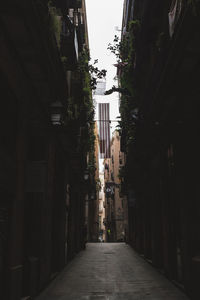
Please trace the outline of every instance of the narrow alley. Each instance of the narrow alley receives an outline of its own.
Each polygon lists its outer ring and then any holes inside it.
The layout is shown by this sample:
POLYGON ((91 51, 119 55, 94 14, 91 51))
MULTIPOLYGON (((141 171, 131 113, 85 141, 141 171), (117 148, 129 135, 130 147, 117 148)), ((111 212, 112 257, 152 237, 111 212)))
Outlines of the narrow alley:
POLYGON ((155 300, 184 300, 188 299, 185 295, 141 257, 129 246, 124 243, 88 243, 85 251, 81 251, 68 265, 63 271, 36 300, 75 300, 79 299, 86 300, 112 300, 116 299, 131 300, 144 300, 148 299, 155 300))
POLYGON ((1 107, 0 130, 0 300, 86 300, 103 299, 200 300, 200 148, 199 144, 200 56, 200 0, 19 0, 0 1, 0 101, 1 107))

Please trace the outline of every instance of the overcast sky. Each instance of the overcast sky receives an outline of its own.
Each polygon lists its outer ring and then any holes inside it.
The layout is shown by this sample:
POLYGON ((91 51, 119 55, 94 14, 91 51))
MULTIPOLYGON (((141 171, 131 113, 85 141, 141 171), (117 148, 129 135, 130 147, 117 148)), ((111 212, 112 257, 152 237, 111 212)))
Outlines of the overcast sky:
MULTIPOLYGON (((107 70, 106 83, 106 89, 110 89, 113 85, 117 85, 117 81, 112 80, 116 75, 116 68, 112 65, 116 63, 116 58, 107 48, 109 43, 113 43, 114 35, 121 35, 121 28, 122 20, 123 4, 124 0, 86 0, 86 8, 88 27, 89 40, 89 44, 90 54, 92 59, 91 62, 93 63, 94 59, 98 59, 98 68, 107 70)), ((110 119, 115 120, 117 116, 119 116, 118 106, 119 100, 118 102, 119 96, 116 92, 112 94, 107 96, 95 96, 95 100, 98 102, 103 102, 110 103, 110 119)), ((112 132, 117 123, 113 121, 113 125, 111 122, 112 132)))

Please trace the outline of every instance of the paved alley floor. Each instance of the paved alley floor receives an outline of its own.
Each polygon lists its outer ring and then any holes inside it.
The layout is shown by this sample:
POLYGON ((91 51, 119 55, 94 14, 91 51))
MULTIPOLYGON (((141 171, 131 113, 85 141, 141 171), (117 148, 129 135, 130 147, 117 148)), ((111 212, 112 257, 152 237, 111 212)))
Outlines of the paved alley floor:
POLYGON ((184 294, 142 258, 129 246, 123 243, 92 243, 87 245, 86 250, 77 255, 74 260, 70 262, 64 270, 36 300, 120 300, 184 300, 188 299, 184 294))

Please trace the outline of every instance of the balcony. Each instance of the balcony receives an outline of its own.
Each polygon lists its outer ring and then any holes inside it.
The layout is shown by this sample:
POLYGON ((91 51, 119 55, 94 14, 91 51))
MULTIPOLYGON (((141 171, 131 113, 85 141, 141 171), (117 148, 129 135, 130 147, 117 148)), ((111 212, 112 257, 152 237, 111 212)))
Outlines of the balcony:
POLYGON ((62 27, 62 31, 60 41, 60 50, 61 56, 66 58, 66 68, 70 69, 69 70, 73 69, 76 64, 78 60, 78 41, 75 27, 71 21, 68 16, 63 19, 62 27))
POLYGON ((77 8, 75 9, 82 8, 82 0, 71 0, 73 1, 69 1, 73 3, 70 5, 72 5, 71 8, 77 8))

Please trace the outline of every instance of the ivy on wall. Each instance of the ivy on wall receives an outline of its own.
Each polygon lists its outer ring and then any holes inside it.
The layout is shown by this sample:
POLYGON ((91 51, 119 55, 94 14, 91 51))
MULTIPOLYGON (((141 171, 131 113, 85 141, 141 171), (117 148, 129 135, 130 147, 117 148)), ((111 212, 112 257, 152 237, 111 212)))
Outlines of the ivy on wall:
POLYGON ((119 131, 125 132, 125 143, 126 153, 128 150, 129 144, 134 140, 135 132, 135 127, 137 119, 137 109, 139 101, 139 92, 134 83, 134 72, 136 64, 137 57, 136 56, 136 42, 137 36, 140 30, 140 20, 134 20, 129 22, 127 30, 121 42, 117 36, 114 37, 113 44, 109 44, 108 49, 117 57, 118 68, 120 68, 120 87, 116 89, 115 85, 111 90, 105 92, 105 94, 109 94, 115 91, 121 92, 120 107, 121 121, 119 121, 119 131))

